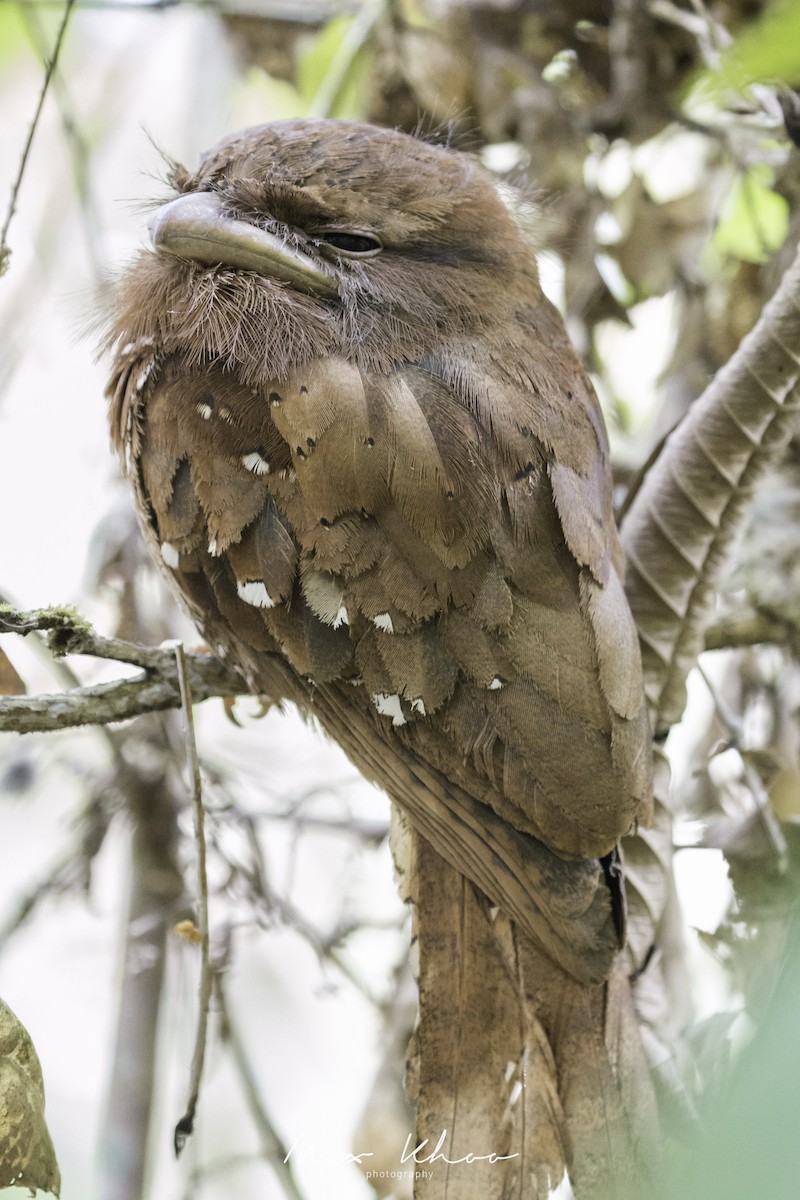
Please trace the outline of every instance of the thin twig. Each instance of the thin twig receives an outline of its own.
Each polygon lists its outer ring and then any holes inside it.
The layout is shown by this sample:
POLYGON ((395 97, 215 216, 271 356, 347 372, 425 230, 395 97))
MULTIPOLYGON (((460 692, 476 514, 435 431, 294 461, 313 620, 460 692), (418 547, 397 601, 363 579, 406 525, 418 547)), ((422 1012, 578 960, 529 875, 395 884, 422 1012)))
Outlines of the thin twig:
POLYGON ((199 1186, 216 1177, 224 1176, 226 1185, 230 1192, 233 1186, 230 1176, 235 1172, 250 1167, 263 1165, 262 1155, 256 1151, 251 1153, 231 1154, 222 1156, 207 1163, 193 1167, 187 1179, 185 1188, 182 1194, 181 1200, 195 1200, 198 1193, 199 1186))
POLYGON ((699 6, 695 5, 696 11, 693 13, 679 7, 670 0, 650 0, 648 7, 650 15, 657 20, 685 30, 694 36, 702 59, 706 67, 714 71, 719 70, 721 50, 731 43, 730 35, 712 18, 704 6, 698 12, 699 6))
POLYGON ((200 936, 201 965, 198 998, 198 1020, 195 1044, 190 1074, 189 1097, 185 1112, 176 1125, 174 1133, 175 1154, 179 1155, 192 1131, 202 1076, 207 1036, 208 1019, 213 981, 209 949, 208 890, 202 786, 192 713, 192 696, 183 643, 176 641, 168 644, 173 649, 178 673, 184 721, 187 759, 190 767, 195 839, 196 843, 198 904, 198 925, 200 936))
POLYGON ((777 871, 781 875, 788 869, 789 859, 789 851, 785 836, 771 806, 769 796, 761 778, 747 755, 744 739, 742 723, 737 716, 733 714, 721 697, 701 665, 698 664, 698 671, 712 698, 718 716, 730 734, 732 745, 739 753, 745 781, 751 793, 760 822, 775 855, 777 871))
POLYGON ((17 206, 17 199, 48 89, 57 63, 66 30, 75 0, 66 0, 64 11, 51 59, 47 65, 43 82, 36 108, 23 151, 16 177, 13 183, 7 212, 0 236, 0 276, 7 268, 10 252, 7 242, 8 231, 17 206))
POLYGON ((305 1200, 293 1175, 288 1149, 273 1123, 262 1096, 251 1063, 251 1058, 244 1045, 236 1024, 232 1019, 224 989, 222 973, 217 973, 215 977, 215 988, 222 1025, 222 1037, 230 1048, 233 1060, 240 1077, 245 1098, 260 1136, 263 1156, 273 1170, 278 1182, 289 1200, 305 1200))
POLYGON ((168 661, 174 664, 174 653, 161 647, 148 647, 121 639, 104 637, 95 633, 91 626, 74 609, 58 607, 21 611, 10 605, 1 605, 0 610, 0 632, 9 632, 24 636, 34 631, 48 632, 48 647, 56 657, 72 654, 84 654, 162 671, 168 661))
POLYGON ((738 648, 770 643, 795 647, 800 640, 800 624, 791 618, 760 606, 754 609, 742 608, 718 616, 705 631, 705 650, 712 650, 738 648))
POLYGON ((75 862, 78 855, 75 844, 71 842, 67 847, 52 858, 38 880, 16 898, 14 909, 0 925, 0 950, 4 948, 7 941, 14 934, 31 918, 37 908, 47 897, 63 895, 76 886, 77 867, 75 862))
POLYGON ((281 921, 301 936, 314 950, 320 961, 329 960, 361 994, 375 1007, 380 1007, 380 1002, 368 985, 350 965, 331 940, 323 936, 288 899, 281 896, 274 890, 267 877, 266 867, 254 820, 243 811, 240 815, 240 821, 249 845, 253 861, 254 890, 261 899, 268 914, 272 915, 277 913, 281 921))
POLYGON ((388 821, 373 821, 350 818, 339 819, 299 813, 293 809, 277 811, 256 811, 251 814, 255 819, 278 820, 293 824, 300 831, 307 829, 341 835, 351 839, 356 838, 375 846, 382 844, 389 835, 390 826, 388 821))
MULTIPOLYGON (((66 142, 72 165, 79 212, 84 228, 86 249, 92 263, 95 285, 99 293, 109 290, 109 283, 104 270, 104 258, 100 236, 101 218, 91 186, 91 155, 88 143, 80 131, 78 119, 71 103, 66 83, 61 72, 55 69, 52 76, 52 87, 54 99, 59 111, 66 142)), ((46 61, 45 45, 46 41, 39 14, 35 6, 28 4, 23 6, 22 13, 30 37, 42 59, 46 61)))

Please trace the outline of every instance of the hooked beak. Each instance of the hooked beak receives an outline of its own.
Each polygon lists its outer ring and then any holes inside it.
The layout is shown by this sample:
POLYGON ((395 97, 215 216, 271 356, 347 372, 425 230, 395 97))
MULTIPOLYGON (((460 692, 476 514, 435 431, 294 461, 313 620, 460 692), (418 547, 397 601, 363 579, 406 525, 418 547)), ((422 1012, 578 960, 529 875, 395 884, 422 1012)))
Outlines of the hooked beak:
POLYGON ((224 201, 212 192, 185 193, 160 207, 150 219, 149 226, 153 247, 157 252, 212 265, 221 265, 248 270, 316 295, 331 297, 339 294, 334 276, 299 250, 286 244, 282 239, 246 221, 225 215, 224 201))

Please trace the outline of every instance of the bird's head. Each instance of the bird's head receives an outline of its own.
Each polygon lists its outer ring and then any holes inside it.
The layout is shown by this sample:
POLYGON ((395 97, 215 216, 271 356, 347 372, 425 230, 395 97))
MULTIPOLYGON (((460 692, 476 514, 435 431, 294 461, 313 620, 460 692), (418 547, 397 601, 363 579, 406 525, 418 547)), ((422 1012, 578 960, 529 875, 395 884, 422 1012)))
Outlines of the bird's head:
POLYGON ((115 333, 122 339, 148 338, 168 352, 180 351, 199 361, 221 360, 248 382, 276 375, 306 359, 335 354, 385 371, 441 346, 448 338, 477 336, 491 323, 505 319, 510 305, 532 299, 539 290, 533 254, 490 178, 468 156, 395 131, 358 123, 318 119, 282 121, 250 128, 226 138, 204 156, 194 174, 174 166, 171 179, 178 195, 155 209, 149 222, 153 250, 143 254, 122 282, 115 333))

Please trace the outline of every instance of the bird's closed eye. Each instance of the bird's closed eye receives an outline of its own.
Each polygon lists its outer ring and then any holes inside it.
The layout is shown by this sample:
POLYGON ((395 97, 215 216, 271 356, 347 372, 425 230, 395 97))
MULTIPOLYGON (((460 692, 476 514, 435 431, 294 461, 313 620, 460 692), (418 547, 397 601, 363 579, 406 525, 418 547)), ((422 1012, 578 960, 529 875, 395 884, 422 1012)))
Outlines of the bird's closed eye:
POLYGON ((371 234, 338 230, 322 230, 317 235, 321 244, 329 246, 347 255, 359 257, 374 256, 382 250, 382 244, 378 238, 371 234))

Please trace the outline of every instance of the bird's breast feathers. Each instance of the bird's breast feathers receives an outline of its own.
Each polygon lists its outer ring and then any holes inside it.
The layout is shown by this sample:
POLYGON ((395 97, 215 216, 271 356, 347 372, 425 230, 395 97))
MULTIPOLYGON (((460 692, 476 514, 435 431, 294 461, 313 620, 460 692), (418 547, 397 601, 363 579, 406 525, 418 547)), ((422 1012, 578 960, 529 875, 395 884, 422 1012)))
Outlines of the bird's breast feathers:
MULTIPOLYGON (((178 256, 147 255, 122 289, 115 332, 119 348, 112 392, 112 426, 129 459, 143 523, 160 559, 214 646, 222 645, 263 689, 276 656, 333 702, 371 720, 377 740, 403 747, 523 832, 537 837, 564 856, 589 857, 606 853, 648 804, 647 732, 636 631, 622 590, 605 433, 590 384, 567 342, 559 317, 532 284, 534 266, 506 286, 487 263, 464 267, 465 287, 484 291, 484 312, 463 313, 464 295, 451 289, 453 321, 442 324, 443 278, 460 269, 452 254, 427 264, 438 281, 428 295, 396 297, 402 282, 402 250, 384 260, 338 268, 338 298, 295 288, 286 272, 262 288, 246 267, 186 260, 188 235, 181 225, 178 256)), ((357 256, 378 234, 361 232, 338 242, 357 256)), ((276 254, 273 242, 258 244, 258 254, 276 254)), ((236 234, 250 254, 247 231, 236 234)))

